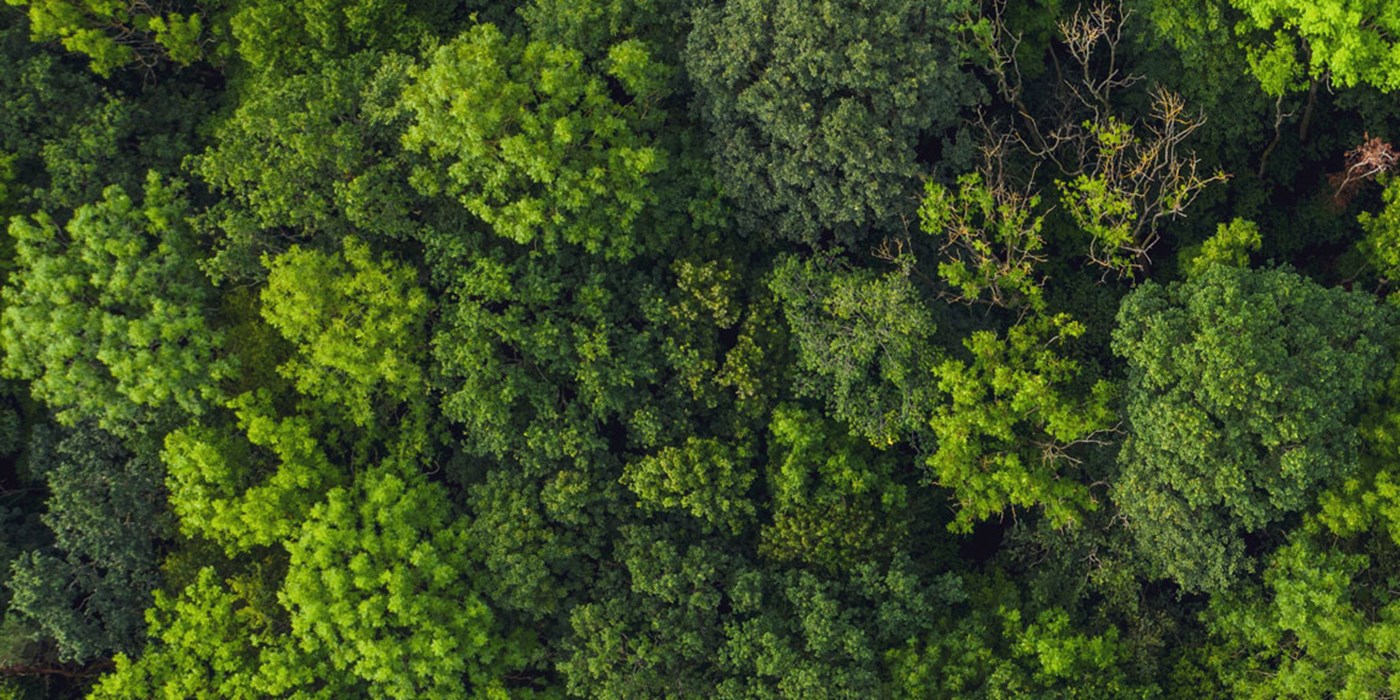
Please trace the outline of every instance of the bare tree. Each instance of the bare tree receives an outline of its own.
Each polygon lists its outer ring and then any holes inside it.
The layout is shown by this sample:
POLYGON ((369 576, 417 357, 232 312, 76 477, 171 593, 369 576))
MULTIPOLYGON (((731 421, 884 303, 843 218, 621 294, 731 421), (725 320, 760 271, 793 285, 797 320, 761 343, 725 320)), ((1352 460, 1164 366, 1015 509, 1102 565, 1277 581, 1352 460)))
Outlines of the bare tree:
MULTIPOLYGON (((998 134, 996 125, 982 124, 990 146, 985 149, 999 159, 1011 158, 1013 144, 1033 159, 1053 166, 1058 199, 1068 216, 1090 236, 1089 260, 1120 276, 1132 276, 1151 262, 1150 251, 1159 242, 1165 222, 1181 216, 1207 186, 1229 179, 1225 172, 1202 173, 1199 157, 1182 145, 1205 122, 1203 115, 1189 113, 1182 97, 1160 86, 1150 89, 1151 108, 1146 119, 1128 120, 1115 111, 1115 94, 1143 80, 1122 68, 1119 52, 1126 15, 1107 2, 1080 8, 1058 25, 1060 45, 1071 61, 1068 67, 1055 66, 1060 76, 1055 94, 1038 113, 1026 104, 1016 52, 1023 39, 1008 28, 1004 16, 1006 0, 992 1, 975 36, 975 42, 988 58, 986 67, 996 82, 999 95, 1017 111, 1019 126, 998 134)), ((1025 184, 1010 191, 1034 192, 1034 167, 1025 184)), ((1006 172, 1006 165, 984 166, 982 171, 1006 172)))

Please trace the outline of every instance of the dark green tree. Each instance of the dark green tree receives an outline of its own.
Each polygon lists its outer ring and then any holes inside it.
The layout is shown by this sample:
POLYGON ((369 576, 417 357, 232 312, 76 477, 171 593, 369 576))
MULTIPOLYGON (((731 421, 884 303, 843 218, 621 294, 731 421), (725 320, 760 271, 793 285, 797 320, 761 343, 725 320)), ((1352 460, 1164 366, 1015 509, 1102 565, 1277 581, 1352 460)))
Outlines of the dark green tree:
POLYGON ((1122 474, 1112 494, 1133 528, 1143 552, 1159 570, 1190 590, 1223 589, 1248 568, 1242 538, 1310 505, 1320 490, 1343 479, 1355 469, 1358 439, 1354 425, 1358 410, 1393 364, 1386 349, 1393 335, 1392 316, 1364 295, 1324 288, 1290 271, 1244 269, 1217 264, 1187 281, 1165 286, 1147 282, 1122 301, 1113 349, 1128 362, 1127 411, 1130 432, 1121 451, 1122 474))
POLYGON ((137 456, 115 437, 86 423, 69 430, 40 426, 29 446, 27 460, 32 474, 48 488, 42 520, 52 534, 52 545, 27 551, 14 561, 9 577, 11 614, 20 613, 56 642, 60 660, 84 663, 119 652, 134 653, 142 647, 145 627, 144 614, 158 581, 162 545, 174 532, 164 501, 163 468, 152 456, 137 456))
POLYGON ((916 151, 921 138, 940 139, 957 124, 960 110, 978 100, 979 88, 962 67, 954 34, 961 15, 973 8, 968 2, 935 0, 823 0, 814 4, 787 0, 739 0, 697 9, 685 53, 685 63, 696 89, 697 106, 708 131, 708 144, 726 196, 735 204, 742 232, 751 236, 770 236, 814 243, 833 233, 843 243, 862 242, 873 231, 897 232, 901 221, 913 219, 920 167, 916 151))

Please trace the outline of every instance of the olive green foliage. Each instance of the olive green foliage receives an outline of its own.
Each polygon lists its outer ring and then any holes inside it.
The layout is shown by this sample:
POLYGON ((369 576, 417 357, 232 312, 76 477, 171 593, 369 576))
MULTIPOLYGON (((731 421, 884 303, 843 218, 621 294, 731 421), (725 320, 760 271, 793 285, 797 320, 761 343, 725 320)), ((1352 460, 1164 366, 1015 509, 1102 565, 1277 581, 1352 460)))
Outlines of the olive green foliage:
POLYGON ((1145 555, 1154 560, 1159 571, 1190 589, 1222 589, 1247 567, 1241 535, 1261 529, 1311 505, 1319 490, 1340 480, 1355 470, 1358 439, 1353 423, 1357 411, 1393 362, 1385 350, 1391 336, 1389 315, 1366 296, 1328 289, 1286 270, 1259 271, 1215 264, 1192 279, 1165 287, 1147 282, 1122 302, 1113 347, 1128 362, 1127 415, 1132 430, 1119 457, 1124 471, 1113 496, 1132 524, 1145 555))
POLYGON ((62 227, 48 214, 12 219, 10 233, 15 245, 16 267, 3 294, 7 306, 0 327, 7 350, 3 363, 7 375, 31 380, 35 396, 53 405, 58 419, 68 425, 92 418, 103 429, 122 434, 137 430, 152 410, 200 415, 217 395, 217 381, 231 372, 229 363, 219 356, 220 335, 207 321, 202 309, 212 290, 197 268, 199 252, 185 219, 188 209, 178 186, 150 173, 143 197, 136 201, 118 187, 108 189, 102 202, 83 206, 62 227))
POLYGON ((1400 637, 1395 622, 1400 604, 1384 581, 1395 575, 1394 558, 1400 532, 1400 498, 1394 466, 1400 444, 1400 416, 1395 409, 1399 375, 1392 373, 1383 399, 1361 422, 1364 445, 1362 472, 1320 495, 1316 516, 1310 514, 1267 561, 1262 582, 1213 601, 1204 621, 1214 637, 1205 658, 1229 688, 1237 693, 1293 697, 1335 693, 1337 697, 1379 697, 1394 691, 1393 660, 1400 637))
POLYGON ((386 0, 314 0, 287 4, 274 0, 250 0, 232 4, 234 8, 227 19, 236 54, 256 72, 280 77, 312 70, 323 63, 346 58, 361 50, 406 50, 416 48, 434 33, 435 24, 443 19, 455 4, 448 0, 426 0, 422 2, 403 3, 386 0))
POLYGON ((930 341, 936 330, 929 312, 908 277, 893 271, 880 274, 862 270, 845 270, 833 260, 785 258, 778 263, 769 286, 782 302, 802 370, 799 387, 803 393, 825 399, 830 411, 878 446, 886 446, 919 428, 932 389, 931 372, 937 350, 930 341))
POLYGON ((989 582, 984 593, 972 599, 977 611, 961 619, 923 645, 911 639, 905 647, 889 652, 895 691, 900 697, 934 697, 964 699, 994 697, 1099 698, 1154 697, 1155 688, 1135 684, 1123 668, 1129 652, 1116 626, 1101 630, 1084 629, 1084 622, 1075 619, 1062 608, 1049 607, 1031 615, 1021 609, 1004 582, 989 582))
POLYGON ((892 455, 881 454, 816 415, 781 405, 774 413, 771 430, 768 483, 772 499, 772 523, 764 526, 759 547, 761 554, 780 561, 799 561, 838 570, 855 562, 879 560, 896 549, 904 534, 908 497, 905 485, 896 480, 898 460, 892 455))
MULTIPOLYGON (((326 60, 316 70, 289 76, 273 75, 250 81, 235 111, 217 125, 213 146, 191 163, 202 178, 229 198, 212 219, 225 229, 226 250, 235 246, 240 225, 258 230, 294 231, 305 240, 316 240, 316 235, 345 235, 350 231, 404 235, 413 192, 391 174, 405 166, 396 159, 399 131, 385 112, 397 98, 407 61, 365 52, 340 60, 326 60)), ((259 253, 280 251, 285 236, 262 232, 260 249, 247 252, 255 259, 259 253)), ((230 249, 224 256, 233 257, 238 252, 230 249)))
POLYGON ((682 447, 666 447, 654 454, 626 465, 622 480, 637 495, 639 507, 652 510, 675 509, 684 511, 714 527, 725 528, 737 534, 754 519, 756 509, 746 495, 755 478, 750 448, 729 446, 717 440, 690 437, 682 447))
POLYGON ((699 109, 709 132, 709 146, 726 195, 733 201, 744 234, 816 242, 828 231, 847 243, 861 241, 873 229, 898 225, 901 217, 913 218, 912 196, 918 191, 916 150, 920 137, 936 136, 955 124, 960 109, 976 100, 978 89, 961 69, 952 33, 960 15, 972 7, 959 1, 896 0, 889 2, 762 0, 741 0, 697 9, 685 53, 686 66, 696 86, 699 109))

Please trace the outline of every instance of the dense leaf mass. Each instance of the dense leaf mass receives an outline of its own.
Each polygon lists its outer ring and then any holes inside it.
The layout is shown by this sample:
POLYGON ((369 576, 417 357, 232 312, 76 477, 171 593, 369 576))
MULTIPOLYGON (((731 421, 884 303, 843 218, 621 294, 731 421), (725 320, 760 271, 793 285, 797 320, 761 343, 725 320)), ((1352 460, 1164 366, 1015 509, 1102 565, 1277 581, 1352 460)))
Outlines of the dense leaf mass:
POLYGON ((426 0, 5 0, 0 11, 0 698, 38 699, 797 698, 1395 698, 1400 676, 1400 161, 1400 5, 1377 0, 426 0))

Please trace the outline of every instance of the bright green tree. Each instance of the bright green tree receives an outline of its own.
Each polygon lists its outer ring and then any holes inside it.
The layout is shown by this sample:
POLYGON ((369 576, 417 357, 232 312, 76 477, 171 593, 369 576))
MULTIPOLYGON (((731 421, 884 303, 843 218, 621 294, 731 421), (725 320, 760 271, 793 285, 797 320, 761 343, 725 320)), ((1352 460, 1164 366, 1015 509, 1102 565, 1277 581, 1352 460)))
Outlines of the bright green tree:
POLYGON ((166 59, 183 66, 202 59, 206 35, 203 16, 194 2, 149 3, 138 0, 6 0, 7 4, 27 7, 32 36, 35 41, 58 41, 68 50, 89 57, 93 72, 109 77, 116 69, 133 66, 149 69, 166 59))
POLYGON ((291 565, 279 598, 290 612, 291 629, 306 650, 328 657, 337 670, 352 674, 365 682, 373 698, 416 698, 505 697, 501 673, 520 660, 520 650, 508 648, 494 633, 491 612, 473 590, 467 533, 451 511, 446 491, 415 473, 385 466, 364 471, 351 489, 332 489, 324 502, 313 507, 298 534, 287 544, 291 565))
POLYGON ((97 700, 170 700, 193 698, 200 700, 250 700, 269 697, 289 697, 322 700, 366 695, 364 687, 334 668, 325 656, 305 653, 289 631, 287 615, 259 575, 221 577, 212 566, 205 566, 177 593, 157 592, 149 615, 151 642, 139 657, 117 654, 114 670, 99 681, 89 696, 97 700))
POLYGON ((600 66, 585 63, 580 52, 543 41, 508 37, 493 25, 481 23, 432 53, 426 63, 413 72, 411 85, 403 93, 403 106, 414 118, 403 139, 409 149, 426 154, 435 165, 415 171, 414 182, 427 194, 445 193, 455 198, 499 235, 522 244, 540 243, 551 251, 564 242, 625 259, 641 248, 638 217, 657 200, 651 179, 666 166, 667 155, 647 134, 660 113, 653 102, 665 84, 666 68, 652 60, 644 46, 636 42, 615 45, 600 66), (610 95, 607 79, 616 80, 626 97, 610 95))
POLYGON ((1387 92, 1400 88, 1400 52, 1393 36, 1400 28, 1400 10, 1384 0, 1326 0, 1322 2, 1304 2, 1300 0, 1229 0, 1245 16, 1235 31, 1245 36, 1248 43, 1250 69, 1268 94, 1279 95, 1305 87, 1309 79, 1316 80, 1326 77, 1341 88, 1366 84, 1387 92))
POLYGON ((346 58, 360 50, 415 50, 441 26, 456 3, 449 0, 427 0, 423 2, 403 3, 386 0, 311 0, 295 3, 285 3, 272 0, 244 0, 233 4, 227 19, 235 50, 239 57, 256 72, 278 77, 313 72, 323 64, 346 58))
POLYGON ((690 436, 682 446, 664 448, 656 453, 630 463, 625 467, 622 480, 637 496, 639 506, 648 510, 678 510, 686 512, 715 528, 737 534, 754 521, 756 511, 748 492, 755 479, 752 446, 741 444, 735 447, 713 438, 704 439, 690 436))
POLYGON ((307 415, 279 416, 267 391, 241 395, 228 403, 238 422, 205 421, 182 428, 166 435, 162 457, 167 467, 171 509, 177 514, 181 531, 190 536, 200 536, 222 546, 231 555, 257 547, 272 546, 292 536, 308 511, 331 488, 349 482, 348 470, 333 463, 322 440, 335 434, 325 423, 307 415))
POLYGON ((346 237, 342 251, 332 254, 294 247, 268 262, 267 286, 262 292, 262 317, 296 348, 293 356, 278 369, 303 394, 342 410, 352 424, 367 429, 387 420, 424 421, 426 380, 423 374, 426 316, 431 311, 427 295, 419 288, 416 270, 395 261, 378 259, 364 242, 346 237), (393 409, 406 403, 413 417, 405 417, 393 409))
POLYGON ((185 218, 189 210, 177 183, 167 183, 151 172, 143 198, 136 202, 119 188, 109 188, 102 202, 81 207, 62 228, 47 214, 12 219, 10 231, 16 245, 16 267, 3 294, 7 305, 0 326, 6 349, 3 366, 8 375, 31 380, 33 394, 53 407, 59 421, 71 425, 91 417, 104 429, 120 434, 130 433, 154 415, 167 418, 178 412, 199 416, 217 395, 217 381, 230 375, 230 363, 219 355, 220 333, 208 325, 204 312, 213 290, 197 268, 199 252, 185 218))
POLYGON ((1041 507, 1055 524, 1070 525, 1098 505, 1087 487, 1073 476, 1087 449, 1106 443, 1116 419, 1110 405, 1114 387, 1103 379, 1089 384, 1077 361, 1051 347, 1084 334, 1084 326, 1061 314, 1053 316, 1035 315, 1009 328, 1003 337, 992 331, 976 331, 964 343, 971 356, 970 361, 949 358, 933 369, 946 401, 934 409, 929 424, 938 441, 936 450, 927 460, 939 484, 952 490, 960 508, 951 528, 968 532, 973 524, 1015 507, 1041 507))

